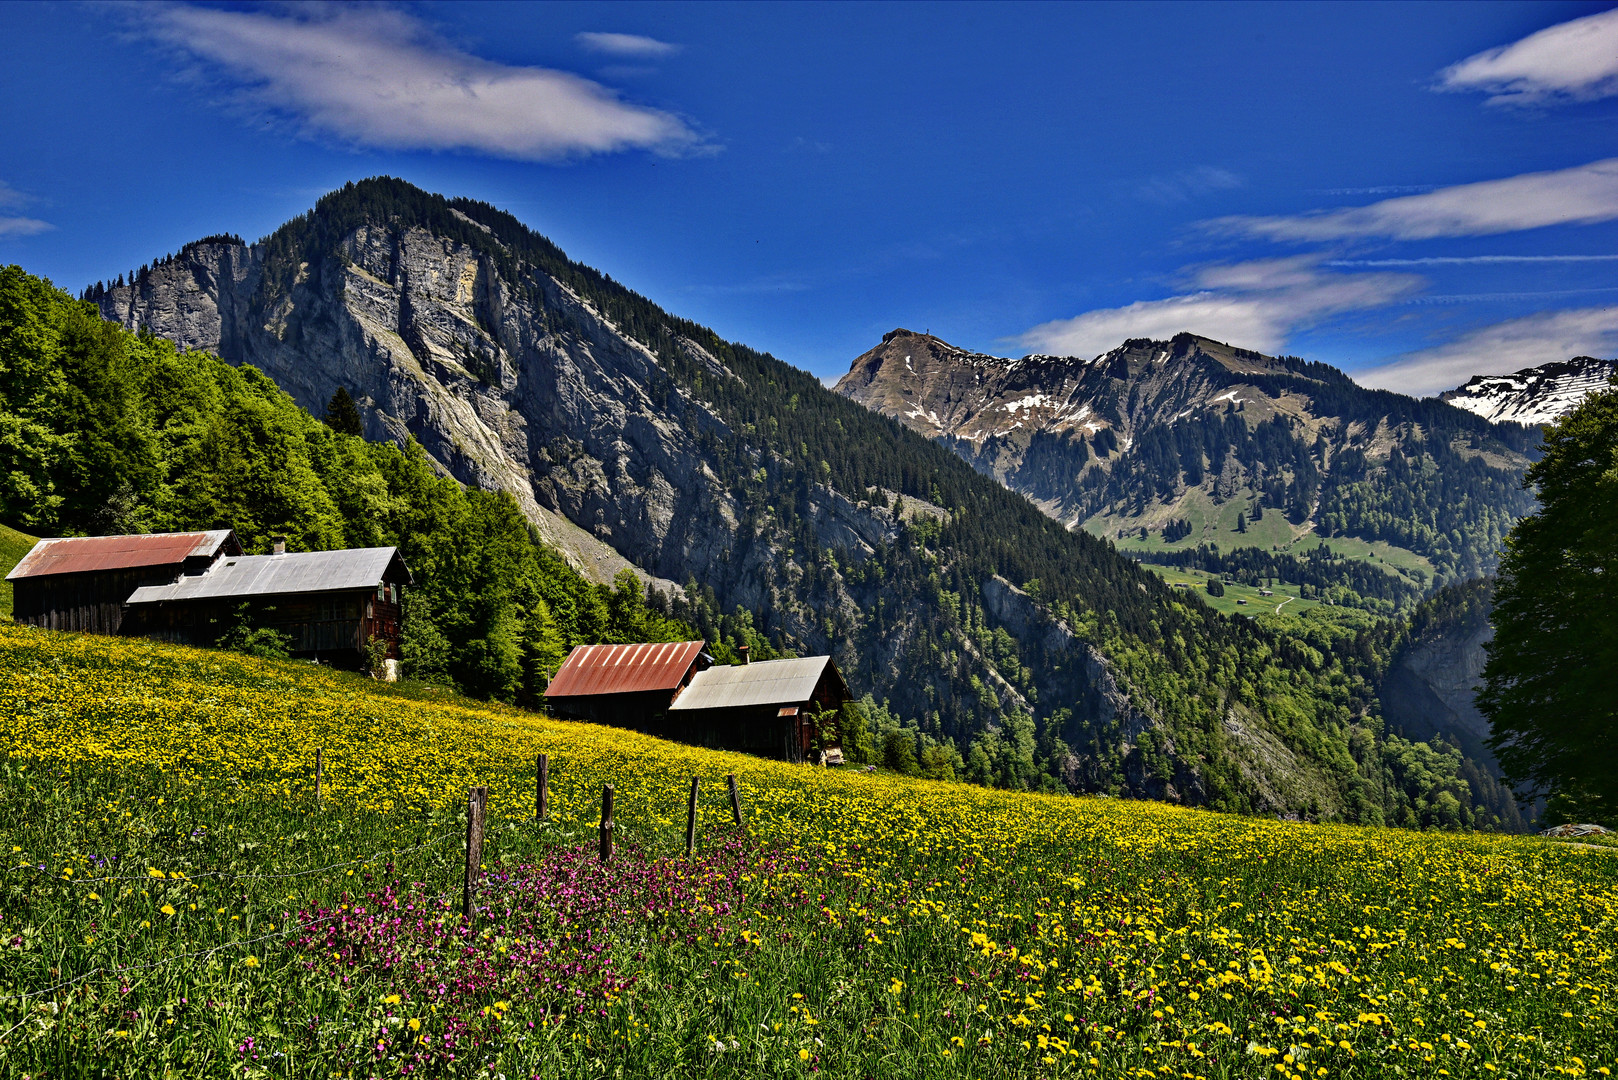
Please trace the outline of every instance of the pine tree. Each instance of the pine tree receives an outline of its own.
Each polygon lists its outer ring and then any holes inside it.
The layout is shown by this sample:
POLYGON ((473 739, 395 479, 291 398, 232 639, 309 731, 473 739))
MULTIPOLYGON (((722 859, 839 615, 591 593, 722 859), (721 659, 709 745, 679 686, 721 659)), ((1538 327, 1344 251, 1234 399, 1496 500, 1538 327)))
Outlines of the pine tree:
POLYGON ((1553 814, 1618 824, 1618 685, 1612 678, 1618 664, 1618 579, 1618 390, 1593 393, 1546 432, 1544 458, 1529 468, 1524 483, 1537 485, 1541 510, 1517 522, 1507 540, 1491 620, 1495 627, 1477 705, 1492 723, 1491 745, 1507 780, 1520 790, 1548 793, 1553 814))
POLYGON ((325 423, 339 433, 355 436, 363 435, 363 423, 356 405, 345 387, 339 387, 329 402, 325 415, 325 423))

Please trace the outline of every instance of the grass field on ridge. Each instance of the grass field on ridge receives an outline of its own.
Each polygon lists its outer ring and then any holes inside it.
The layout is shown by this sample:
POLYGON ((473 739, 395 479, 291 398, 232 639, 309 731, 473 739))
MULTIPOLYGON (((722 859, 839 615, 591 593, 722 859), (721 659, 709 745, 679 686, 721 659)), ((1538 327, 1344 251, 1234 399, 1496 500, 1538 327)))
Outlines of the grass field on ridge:
POLYGON ((0 912, 0 1073, 10 1076, 500 1076, 1381 1077, 1606 1075, 1618 1062, 1618 857, 1534 840, 1281 823, 1138 802, 1036 796, 775 763, 398 689, 303 664, 0 626, 0 841, 10 860, 0 912), (473 782, 490 786, 491 827, 475 925, 459 920, 464 793, 473 782), (603 867, 594 856, 601 783, 616 785, 618 857, 603 867), (684 799, 691 775, 704 778, 698 857, 683 859, 684 799), (552 821, 531 820, 535 753, 553 760, 552 821), (730 827, 723 776, 739 777, 752 837, 730 827), (324 807, 314 808, 309 774, 317 747, 327 760, 324 807))

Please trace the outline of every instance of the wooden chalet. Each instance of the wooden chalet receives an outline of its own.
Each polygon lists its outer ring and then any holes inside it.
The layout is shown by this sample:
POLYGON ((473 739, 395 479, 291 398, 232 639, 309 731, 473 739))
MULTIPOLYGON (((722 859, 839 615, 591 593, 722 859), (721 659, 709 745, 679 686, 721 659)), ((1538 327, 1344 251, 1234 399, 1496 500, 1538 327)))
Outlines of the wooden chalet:
POLYGON ((373 635, 387 643, 389 658, 397 659, 402 622, 402 588, 411 582, 410 572, 394 547, 289 554, 278 540, 273 555, 245 556, 232 530, 202 532, 49 539, 39 541, 6 577, 12 584, 15 622, 52 629, 149 637, 208 648, 232 627, 244 602, 253 625, 286 634, 293 655, 346 667, 359 667, 365 659, 364 647, 373 635))
POLYGON ((840 731, 816 732, 811 718, 817 713, 833 719, 851 694, 830 656, 748 663, 745 657, 740 665, 715 666, 702 641, 684 643, 580 646, 571 653, 550 683, 545 699, 553 711, 564 717, 628 728, 690 744, 744 752, 796 762, 807 761, 818 737, 822 749, 840 748, 840 731))
POLYGON ((203 574, 183 576, 170 583, 142 587, 129 595, 125 632, 181 644, 210 647, 231 627, 245 603, 253 626, 271 629, 288 637, 291 655, 353 669, 363 664, 367 642, 374 636, 387 645, 387 659, 397 659, 402 626, 402 589, 411 583, 411 574, 395 547, 385 547, 221 558, 203 574))
POLYGON ((140 587, 164 584, 205 573, 219 558, 241 556, 242 550, 233 531, 226 530, 118 536, 41 539, 5 577, 13 586, 13 619, 19 623, 50 629, 111 634, 121 633, 128 597, 140 587))

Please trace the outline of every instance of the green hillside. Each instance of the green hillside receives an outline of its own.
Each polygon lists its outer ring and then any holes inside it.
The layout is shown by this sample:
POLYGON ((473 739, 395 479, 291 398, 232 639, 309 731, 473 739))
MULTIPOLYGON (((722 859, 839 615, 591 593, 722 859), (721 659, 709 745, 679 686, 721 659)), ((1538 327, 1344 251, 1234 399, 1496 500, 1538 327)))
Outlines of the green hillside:
MULTIPOLYGON (((36 542, 36 538, 0 524, 0 579, 9 573, 36 542)), ((12 611, 12 587, 10 583, 0 580, 0 618, 9 618, 12 611)))
POLYGON ((13 861, 1 882, 0 1049, 8 1075, 244 1077, 903 1077, 1041 1080, 1057 1077, 1318 1077, 1599 1075, 1618 1064, 1618 856, 1527 838, 1300 824, 1203 812, 1142 801, 1044 796, 763 761, 462 700, 433 702, 326 669, 132 641, 0 628, 0 840, 13 861), (463 918, 467 788, 487 787, 489 816, 470 920, 463 918), (598 824, 604 783, 615 788, 612 857, 601 863, 598 824), (535 754, 550 755, 549 817, 535 821, 535 754), (684 855, 688 782, 699 777, 694 854, 684 855), (737 776, 746 830, 733 826, 725 775, 737 776), (311 778, 316 749, 325 751, 320 803, 311 778))

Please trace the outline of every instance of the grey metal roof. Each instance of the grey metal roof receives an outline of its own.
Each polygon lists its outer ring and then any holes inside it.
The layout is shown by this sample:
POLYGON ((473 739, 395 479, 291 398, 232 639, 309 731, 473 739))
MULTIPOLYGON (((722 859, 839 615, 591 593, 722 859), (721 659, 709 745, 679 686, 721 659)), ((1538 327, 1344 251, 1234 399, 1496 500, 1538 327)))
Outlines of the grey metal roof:
POLYGON ((270 555, 219 558, 205 573, 183 576, 173 584, 136 589, 127 602, 132 605, 161 602, 298 593, 309 593, 376 588, 399 553, 395 547, 384 547, 270 555))
POLYGON ((810 698, 831 660, 826 656, 757 662, 741 665, 711 667, 693 676, 691 681, 669 707, 669 712, 768 705, 786 705, 801 704, 810 698))

